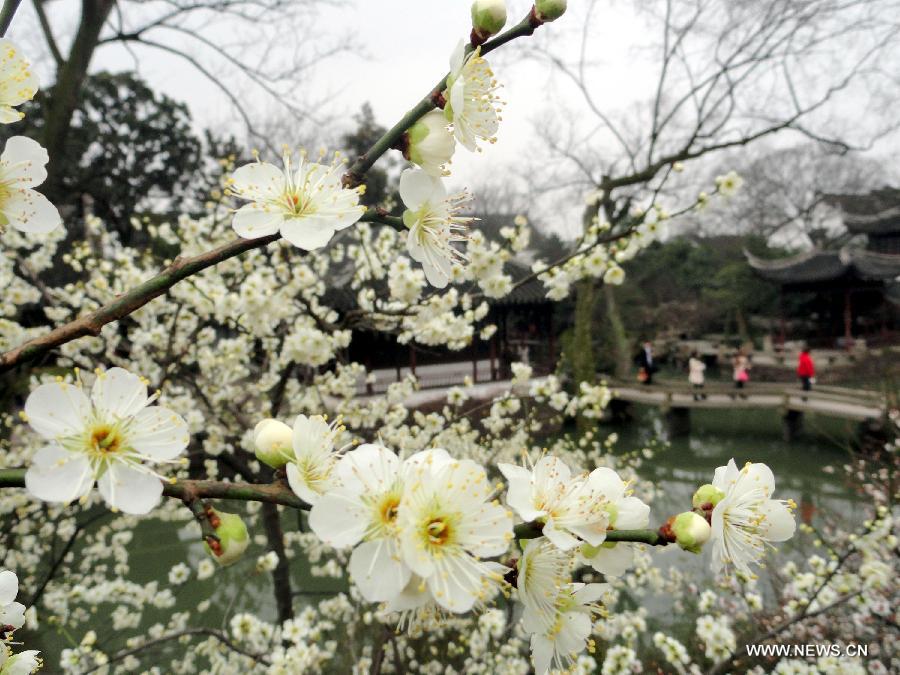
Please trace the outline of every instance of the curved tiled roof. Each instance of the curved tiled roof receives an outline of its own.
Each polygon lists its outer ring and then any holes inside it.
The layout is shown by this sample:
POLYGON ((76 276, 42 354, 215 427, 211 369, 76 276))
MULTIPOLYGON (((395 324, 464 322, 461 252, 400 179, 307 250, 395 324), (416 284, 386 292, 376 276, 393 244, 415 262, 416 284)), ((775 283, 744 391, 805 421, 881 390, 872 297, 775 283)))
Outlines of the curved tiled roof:
POLYGON ((763 278, 783 284, 795 284, 812 283, 836 280, 846 276, 868 281, 890 281, 900 277, 900 255, 878 253, 868 250, 843 248, 839 251, 814 250, 791 257, 771 260, 759 258, 746 251, 744 252, 749 264, 763 278))
POLYGON ((847 229, 854 234, 889 234, 896 233, 900 236, 900 189, 889 187, 872 191, 866 194, 848 195, 825 195, 825 201, 841 211, 843 222, 847 229))

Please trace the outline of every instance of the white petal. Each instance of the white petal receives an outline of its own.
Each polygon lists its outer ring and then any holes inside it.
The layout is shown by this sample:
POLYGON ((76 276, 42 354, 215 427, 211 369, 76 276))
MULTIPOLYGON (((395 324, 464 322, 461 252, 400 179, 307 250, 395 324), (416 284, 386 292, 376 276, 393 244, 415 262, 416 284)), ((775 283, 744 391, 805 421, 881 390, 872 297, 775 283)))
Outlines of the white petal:
POLYGON ((38 143, 32 139, 22 136, 15 136, 8 139, 3 152, 0 156, 0 174, 3 183, 12 182, 16 188, 27 188, 39 185, 46 179, 47 174, 45 166, 49 160, 48 152, 38 143))
POLYGON ((282 236, 294 245, 305 250, 310 251, 323 247, 328 244, 335 232, 335 220, 323 217, 304 217, 302 218, 293 218, 284 220, 280 229, 282 236))
MULTIPOLYGON (((322 416, 307 416, 300 413, 296 418, 292 430, 292 446, 298 458, 320 451, 325 443, 330 432, 330 427, 322 416)), ((330 445, 327 450, 331 450, 330 445)))
POLYGON ((770 541, 785 541, 789 539, 794 535, 796 528, 796 523, 792 511, 783 503, 776 500, 769 500, 760 507, 761 513, 765 519, 762 524, 764 531, 764 536, 770 541))
POLYGON ((0 607, 11 604, 15 599, 18 592, 18 580, 16 574, 8 570, 0 572, 0 607))
POLYGON ((346 454, 337 464, 336 471, 343 487, 354 491, 373 495, 381 493, 391 488, 393 484, 397 481, 401 463, 397 455, 383 446, 372 444, 364 444, 346 454))
MULTIPOLYGON (((4 607, 0 604, 0 626, 9 625, 16 629, 21 628, 25 622, 24 614, 26 609, 24 605, 18 602, 13 602, 4 607)), ((4 670, 2 675, 6 675, 7 671, 4 670)))
POLYGON ((432 256, 428 259, 422 261, 422 267, 425 274, 426 278, 431 286, 441 289, 446 287, 449 282, 452 264, 447 258, 438 256, 432 256))
POLYGON ((579 544, 579 540, 571 534, 556 527, 552 517, 547 520, 542 531, 543 535, 552 542, 555 546, 561 550, 566 551, 570 550, 579 544))
POLYGON ((36 432, 49 439, 80 433, 85 427, 92 410, 90 402, 79 386, 63 382, 40 385, 29 396, 25 405, 25 411, 29 424, 36 432))
POLYGON ((615 577, 622 576, 630 568, 633 563, 634 555, 634 547, 626 543, 618 543, 608 547, 604 545, 598 547, 597 552, 593 557, 587 559, 590 565, 597 571, 606 575, 615 577))
POLYGON ((109 505, 128 514, 139 515, 146 514, 159 504, 163 489, 163 483, 158 477, 118 463, 112 463, 98 481, 98 487, 101 494, 109 505))
POLYGON ((465 50, 466 45, 464 40, 460 40, 453 52, 450 59, 450 73, 452 78, 457 76, 462 69, 465 62, 466 55, 465 50))
POLYGON ((308 504, 313 505, 320 499, 321 494, 315 490, 313 490, 300 473, 296 463, 290 462, 286 465, 289 485, 294 493, 302 500, 308 504))
POLYGON ((148 405, 147 385, 140 377, 122 368, 114 367, 97 375, 91 391, 91 399, 96 409, 106 412, 118 419, 124 419, 133 416, 148 405))
POLYGON ((410 569, 403 563, 398 543, 394 538, 385 538, 362 543, 352 551, 349 568, 351 576, 365 599, 371 602, 389 601, 401 593, 409 581, 411 574, 410 569))
POLYGON ((32 463, 25 475, 26 490, 33 496, 44 501, 68 503, 88 493, 93 485, 94 477, 88 459, 83 455, 68 452, 59 446, 51 444, 43 447, 33 456, 32 463))
POLYGON ((483 503, 480 508, 469 512, 460 527, 459 540, 464 547, 475 555, 481 557, 495 557, 501 555, 508 549, 513 529, 512 514, 499 504, 483 503))
POLYGON ((421 577, 413 574, 404 588, 398 595, 387 601, 385 608, 385 612, 400 612, 418 608, 423 606, 434 600, 421 577))
POLYGON ((309 524, 314 533, 325 543, 335 548, 343 548, 355 545, 364 536, 369 522, 367 509, 357 494, 339 488, 317 498, 309 515, 309 524))
POLYGON ((726 466, 718 467, 715 472, 712 484, 720 490, 727 491, 730 483, 738 478, 739 472, 733 458, 731 458, 726 466))
POLYGON ((638 529, 647 528, 649 521, 650 507, 639 499, 635 497, 626 497, 616 503, 617 511, 615 521, 613 524, 616 529, 638 529))
POLYGON ((277 211, 260 208, 256 203, 250 203, 236 210, 232 223, 233 230, 241 237, 251 239, 267 236, 277 233, 284 221, 283 215, 277 211))
POLYGON ((765 464, 761 463, 752 463, 746 470, 741 472, 738 484, 741 489, 763 489, 766 496, 771 497, 774 491, 775 485, 774 475, 770 468, 765 464))
POLYGON ((573 594, 575 599, 578 603, 583 605, 595 602, 603 598, 606 594, 610 592, 611 588, 610 584, 606 583, 589 583, 580 588, 573 594))
POLYGON ((594 488, 602 492, 609 501, 617 501, 624 496, 626 487, 623 481, 615 471, 606 467, 599 467, 591 472, 588 477, 589 484, 594 488))
POLYGON ((43 234, 51 231, 60 226, 61 220, 58 210, 45 196, 31 189, 21 189, 12 191, 2 205, 2 213, 9 222, 10 226, 21 231, 36 234, 43 234))
POLYGON ((409 209, 416 211, 425 203, 439 201, 444 198, 446 192, 443 186, 441 179, 431 176, 422 169, 408 168, 402 172, 399 183, 399 192, 404 205, 409 209))
POLYGON ((128 443, 138 452, 158 460, 172 460, 185 450, 189 441, 188 427, 186 422, 177 414, 163 407, 157 406, 150 406, 138 411, 128 426, 128 443))
POLYGON ((420 451, 410 456, 404 461, 403 470, 403 474, 404 480, 413 480, 419 475, 426 473, 432 473, 441 469, 443 465, 452 461, 452 459, 447 451, 441 448, 434 448, 428 450, 420 451))
POLYGON ((543 635, 533 634, 531 640, 531 648, 535 671, 536 675, 544 675, 549 672, 555 650, 554 643, 543 635))
POLYGON ((436 602, 449 611, 456 613, 468 612, 474 605, 479 596, 483 595, 483 571, 476 559, 464 554, 449 554, 436 559, 435 572, 427 578, 428 587, 436 602))
POLYGON ((534 520, 546 514, 546 512, 535 508, 533 498, 532 475, 530 471, 520 466, 509 464, 500 464, 499 469, 507 480, 508 484, 506 499, 507 504, 516 511, 521 518, 526 522, 534 520))
POLYGON ((282 170, 271 164, 263 162, 255 162, 238 168, 232 175, 232 188, 237 191, 240 197, 253 201, 257 201, 278 198, 284 191, 286 184, 285 174, 282 170))

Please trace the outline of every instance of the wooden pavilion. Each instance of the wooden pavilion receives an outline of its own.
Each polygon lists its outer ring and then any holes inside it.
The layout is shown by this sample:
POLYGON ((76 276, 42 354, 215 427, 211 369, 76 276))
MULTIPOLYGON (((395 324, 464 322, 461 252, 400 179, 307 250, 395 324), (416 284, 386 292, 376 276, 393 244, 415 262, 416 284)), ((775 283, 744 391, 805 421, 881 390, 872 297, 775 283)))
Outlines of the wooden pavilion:
MULTIPOLYGON (((808 337, 824 346, 835 346, 821 343, 835 342, 849 349, 857 338, 863 337, 869 342, 887 341, 896 338, 900 325, 900 205, 900 188, 885 188, 861 195, 827 195, 824 201, 838 211, 848 232, 859 244, 850 244, 838 250, 817 249, 787 258, 768 260, 745 253, 750 265, 761 277, 779 285, 783 297, 788 294, 807 294, 806 307, 818 317, 818 333, 808 337)), ((783 345, 786 335, 786 322, 783 311, 778 341, 783 345)))

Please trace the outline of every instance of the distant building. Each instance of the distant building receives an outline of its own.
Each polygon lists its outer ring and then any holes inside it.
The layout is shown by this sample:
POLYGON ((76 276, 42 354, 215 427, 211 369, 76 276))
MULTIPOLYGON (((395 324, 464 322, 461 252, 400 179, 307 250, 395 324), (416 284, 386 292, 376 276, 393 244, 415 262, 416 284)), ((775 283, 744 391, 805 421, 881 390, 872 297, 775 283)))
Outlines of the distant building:
POLYGON ((860 245, 851 244, 834 251, 817 249, 787 258, 766 260, 745 252, 750 265, 761 277, 778 284, 783 295, 805 293, 811 297, 807 305, 817 316, 817 333, 810 336, 786 336, 786 318, 783 312, 779 339, 783 343, 786 337, 808 337, 822 346, 852 346, 854 340, 863 337, 869 342, 896 340, 900 329, 900 188, 885 188, 862 195, 827 195, 824 201, 837 210, 848 232, 865 242, 860 245))

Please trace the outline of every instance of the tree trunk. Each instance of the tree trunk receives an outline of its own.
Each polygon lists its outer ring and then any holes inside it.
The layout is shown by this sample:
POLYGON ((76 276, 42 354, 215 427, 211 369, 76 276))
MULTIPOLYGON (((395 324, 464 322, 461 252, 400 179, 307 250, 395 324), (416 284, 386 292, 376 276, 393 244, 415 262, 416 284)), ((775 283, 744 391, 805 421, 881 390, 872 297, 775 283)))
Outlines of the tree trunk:
POLYGON ((593 279, 586 279, 577 283, 571 360, 576 388, 582 382, 594 383, 596 371, 596 365, 593 347, 593 317, 596 295, 593 279))
POLYGON ((628 378, 631 367, 631 347, 623 320, 619 311, 615 297, 614 287, 606 283, 603 288, 607 317, 609 321, 615 361, 615 375, 620 378, 628 378))
POLYGON ((283 622, 294 617, 293 606, 293 596, 289 564, 285 553, 283 532, 277 505, 266 502, 262 507, 264 525, 268 539, 269 549, 275 552, 278 557, 278 563, 273 573, 274 593, 278 611, 279 623, 283 622))
POLYGON ((51 200, 57 201, 62 188, 62 177, 57 170, 65 151, 66 140, 93 54, 99 42, 100 34, 114 4, 114 0, 82 0, 82 10, 79 25, 66 61, 58 71, 46 115, 43 143, 49 155, 48 177, 43 190, 51 200))

